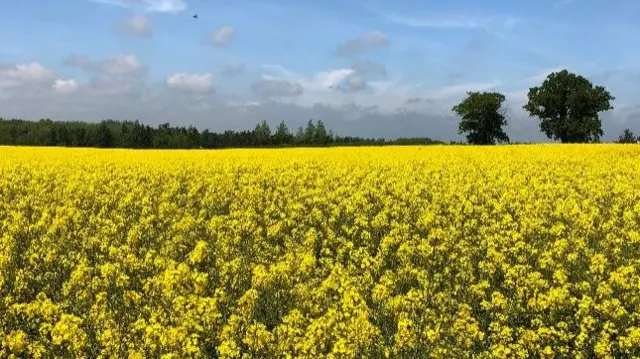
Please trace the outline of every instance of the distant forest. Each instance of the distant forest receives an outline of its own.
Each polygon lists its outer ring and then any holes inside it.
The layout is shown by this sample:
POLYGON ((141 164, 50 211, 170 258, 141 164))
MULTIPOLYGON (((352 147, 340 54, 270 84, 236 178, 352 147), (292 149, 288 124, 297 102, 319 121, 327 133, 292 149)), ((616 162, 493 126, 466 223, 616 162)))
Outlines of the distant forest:
POLYGON ((235 131, 229 130, 219 133, 207 130, 199 131, 194 127, 172 127, 167 123, 154 127, 142 124, 138 121, 126 121, 104 120, 98 123, 54 121, 47 119, 32 121, 17 119, 0 119, 0 145, 33 146, 51 146, 150 149, 199 149, 290 147, 360 146, 405 145, 429 145, 446 143, 428 138, 399 138, 394 140, 376 139, 334 135, 321 121, 309 120, 306 127, 299 127, 295 133, 291 131, 284 122, 280 123, 274 132, 264 120, 252 130, 235 131))

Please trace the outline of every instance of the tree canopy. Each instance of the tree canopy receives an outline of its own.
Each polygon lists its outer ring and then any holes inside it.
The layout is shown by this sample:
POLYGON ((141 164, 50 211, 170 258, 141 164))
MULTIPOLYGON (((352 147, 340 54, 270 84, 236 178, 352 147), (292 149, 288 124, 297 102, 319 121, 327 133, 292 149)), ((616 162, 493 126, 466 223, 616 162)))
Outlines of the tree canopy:
POLYGON ((616 99, 602 86, 595 86, 586 78, 564 70, 550 74, 540 86, 530 88, 528 94, 528 103, 522 107, 529 112, 530 116, 540 118, 540 129, 550 139, 559 140, 564 143, 598 142, 603 133, 599 112, 613 109, 611 102, 616 99))
POLYGON ((481 145, 489 145, 498 142, 509 142, 509 138, 502 128, 507 124, 505 113, 502 109, 502 105, 505 100, 505 96, 499 93, 491 92, 468 92, 467 97, 459 104, 451 109, 461 118, 458 128, 458 133, 461 134, 465 133, 468 142, 472 144, 481 145))

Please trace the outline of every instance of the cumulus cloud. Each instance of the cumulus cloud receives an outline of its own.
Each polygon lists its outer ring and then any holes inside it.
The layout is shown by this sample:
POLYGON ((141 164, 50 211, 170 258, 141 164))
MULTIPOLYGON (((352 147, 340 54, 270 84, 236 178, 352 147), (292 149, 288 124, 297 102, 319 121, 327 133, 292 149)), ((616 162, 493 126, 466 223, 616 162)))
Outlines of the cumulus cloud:
POLYGON ((209 73, 197 74, 177 73, 167 77, 165 80, 165 84, 167 88, 181 90, 191 91, 200 93, 212 91, 214 89, 213 84, 213 74, 209 73))
POLYGON ((67 66, 75 67, 90 72, 114 76, 125 76, 142 74, 147 72, 147 67, 139 61, 135 55, 129 54, 119 54, 119 55, 99 61, 92 60, 85 56, 79 55, 71 55, 64 61, 67 66))
POLYGON ((404 103, 405 98, 400 99, 408 89, 397 87, 398 78, 387 81, 375 81, 367 82, 359 72, 351 68, 332 69, 311 74, 301 74, 279 65, 265 65, 261 67, 271 73, 262 76, 267 80, 282 80, 292 83, 299 83, 305 91, 298 96, 288 98, 299 105, 312 106, 316 103, 324 103, 332 105, 337 105, 356 100, 370 106, 381 106, 381 110, 394 112, 397 106, 404 103), (369 90, 366 96, 363 92, 364 88, 369 90))
POLYGON ((356 38, 348 40, 341 44, 339 44, 335 51, 338 56, 348 56, 362 54, 378 49, 388 47, 390 43, 389 37, 385 34, 379 31, 370 31, 363 34, 356 38))
POLYGON ((229 65, 223 68, 222 72, 221 70, 222 75, 229 77, 234 77, 242 74, 245 72, 246 68, 244 64, 238 64, 234 65, 229 65))
MULTIPOLYGON (((56 74, 37 62, 30 62, 26 63, 11 65, 0 65, 0 100, 13 101, 20 99, 29 99, 39 96, 44 93, 51 92, 51 87, 56 79, 56 74)), ((28 106, 33 106, 33 102, 29 102, 28 106)))
POLYGON ((88 0, 91 2, 115 6, 134 9, 146 12, 173 13, 178 13, 186 9, 187 5, 185 0, 88 0))
POLYGON ((79 86, 75 79, 56 79, 52 85, 52 89, 57 93, 64 94, 68 94, 73 93, 77 91, 79 86))
POLYGON ((234 27, 227 25, 225 25, 212 32, 210 36, 210 43, 214 46, 219 47, 223 47, 227 45, 232 39, 235 35, 236 31, 234 27))
POLYGON ((4 66, 0 67, 0 90, 14 88, 22 86, 26 84, 36 84, 50 81, 54 79, 54 74, 51 70, 47 69, 37 62, 29 62, 31 63, 20 64, 12 66, 4 66))
POLYGON ((148 38, 152 36, 153 32, 153 25, 150 19, 146 15, 141 14, 128 17, 124 19, 118 24, 121 32, 125 34, 144 38, 148 38))
POLYGON ((136 56, 129 54, 121 54, 101 60, 94 60, 82 55, 72 55, 66 58, 64 62, 67 66, 77 68, 90 73, 93 75, 84 90, 101 95, 110 96, 137 93, 146 87, 145 81, 148 71, 148 67, 139 60, 136 56))
POLYGON ((343 81, 355 73, 353 69, 334 69, 336 70, 323 71, 319 72, 312 76, 308 78, 302 78, 301 81, 306 88, 317 90, 323 90, 336 89, 343 81))
POLYGON ((292 83, 284 80, 273 78, 265 78, 251 85, 251 89, 255 94, 266 97, 278 97, 297 96, 304 93, 303 87, 298 83, 292 83))
POLYGON ((368 81, 376 77, 387 77, 386 67, 378 62, 367 60, 355 62, 351 69, 341 70, 342 75, 339 81, 340 83, 334 88, 346 93, 354 93, 369 89, 371 88, 368 81))

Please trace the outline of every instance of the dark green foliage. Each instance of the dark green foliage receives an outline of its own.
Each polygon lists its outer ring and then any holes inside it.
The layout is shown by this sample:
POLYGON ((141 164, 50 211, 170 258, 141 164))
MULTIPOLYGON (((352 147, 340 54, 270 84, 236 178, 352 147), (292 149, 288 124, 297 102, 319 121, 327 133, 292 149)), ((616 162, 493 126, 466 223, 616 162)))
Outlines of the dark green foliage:
POLYGON ((305 136, 304 128, 301 125, 298 129, 294 138, 294 142, 296 145, 300 145, 306 143, 305 136))
POLYGON ((265 119, 262 122, 255 127, 254 132, 256 144, 259 147, 263 147, 271 145, 271 130, 265 119))
MULTIPOLYGON (((101 121, 97 129, 97 146, 103 148, 110 148, 114 146, 114 140, 113 135, 110 130, 108 126, 106 121, 101 121)), ((47 144, 49 145, 53 145, 56 143, 54 142, 47 144)))
POLYGON ((273 135, 266 121, 262 121, 253 131, 234 131, 228 130, 222 133, 216 133, 206 130, 200 132, 194 127, 171 127, 168 123, 162 124, 155 128, 142 124, 138 121, 123 121, 105 120, 97 123, 52 121, 47 118, 36 122, 17 119, 0 119, 0 145, 47 146, 122 148, 142 149, 149 148, 164 149, 231 148, 278 147, 303 146, 348 146, 371 145, 426 145, 443 143, 426 138, 411 138, 388 141, 381 139, 367 139, 356 137, 346 137, 334 136, 332 132, 327 130, 321 121, 309 121, 306 129, 301 127, 296 135, 291 134, 286 124, 282 121, 273 135))
POLYGON ((492 145, 498 142, 509 142, 509 138, 502 128, 507 124, 502 105, 505 100, 505 96, 499 93, 477 92, 468 92, 468 96, 459 104, 453 107, 452 111, 462 118, 458 128, 459 134, 466 133, 467 141, 472 144, 479 145, 492 145))
POLYGON ((314 141, 317 136, 316 135, 316 127, 313 122, 314 121, 310 119, 307 124, 307 126, 304 132, 304 142, 307 143, 313 143, 316 141, 314 141))
POLYGON ((330 139, 329 133, 327 131, 325 127, 323 122, 320 119, 316 124, 312 139, 312 143, 319 145, 325 145, 329 143, 330 139))
POLYGON ((632 131, 628 128, 625 128, 623 132, 619 137, 617 142, 620 143, 635 143, 640 140, 640 136, 636 137, 632 131))
POLYGON ((290 132, 288 127, 283 120, 278 126, 275 133, 273 137, 273 143, 280 145, 292 145, 294 141, 294 136, 290 132))
POLYGON ((610 103, 615 99, 603 86, 594 86, 588 79, 564 70, 559 72, 551 73, 539 87, 530 88, 528 95, 529 101, 523 108, 528 111, 530 115, 541 119, 540 128, 550 139, 559 140, 563 143, 574 143, 597 142, 603 134, 601 121, 597 113, 613 109, 610 103))

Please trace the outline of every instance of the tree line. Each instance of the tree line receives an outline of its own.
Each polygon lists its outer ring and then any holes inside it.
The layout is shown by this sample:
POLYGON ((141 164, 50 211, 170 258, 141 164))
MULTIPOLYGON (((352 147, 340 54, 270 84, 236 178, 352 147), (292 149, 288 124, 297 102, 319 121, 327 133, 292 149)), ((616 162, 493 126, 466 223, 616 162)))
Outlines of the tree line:
MULTIPOLYGON (((548 75, 541 85, 530 88, 528 92, 528 102, 522 107, 532 116, 540 119, 540 129, 548 138, 565 143, 580 143, 599 142, 603 132, 599 113, 613 109, 612 102, 616 99, 602 86, 595 86, 585 77, 572 73, 565 69, 548 75)), ((498 143, 509 143, 510 139, 502 127, 507 126, 506 112, 502 105, 506 99, 503 94, 496 92, 468 92, 467 97, 451 110, 461 118, 458 128, 458 134, 465 134, 469 143, 479 145, 490 145, 498 143)), ((618 139, 618 143, 636 143, 640 141, 640 137, 636 137, 627 127, 618 139)))
MULTIPOLYGON (((338 146, 427 145, 444 143, 427 137, 401 138, 393 140, 377 139, 335 135, 320 121, 309 120, 306 127, 299 127, 295 133, 291 131, 285 122, 281 122, 273 132, 265 120, 251 130, 213 132, 206 130, 200 132, 194 127, 172 127, 167 123, 154 127, 142 124, 138 121, 124 121, 104 120, 99 123, 52 121, 48 119, 33 121, 0 118, 0 145, 56 146, 79 147, 180 149, 203 148, 207 149, 222 148, 239 148, 309 146, 338 146)), ((528 101, 523 107, 531 116, 540 119, 540 129, 548 138, 565 143, 578 143, 599 142, 603 132, 599 113, 613 109, 612 102, 616 99, 602 86, 595 86, 585 77, 563 70, 548 75, 541 85, 529 88, 528 101)), ((451 110, 461 118, 458 127, 458 134, 466 134, 467 143, 477 145, 492 145, 498 143, 512 143, 504 130, 507 123, 507 113, 503 107, 506 97, 499 92, 468 92, 466 97, 451 110)), ((640 138, 627 128, 618 138, 618 143, 640 143, 640 138)), ((449 144, 458 144, 451 140, 449 144)))
POLYGON ((244 130, 238 131, 228 130, 220 133, 212 132, 207 129, 200 131, 192 126, 174 127, 167 123, 154 127, 135 121, 126 121, 104 120, 98 123, 58 121, 47 119, 32 121, 17 119, 0 119, 0 145, 45 146, 116 148, 151 149, 194 149, 198 148, 211 149, 235 148, 284 147, 357 146, 410 145, 421 145, 444 144, 444 142, 426 138, 400 138, 393 140, 377 139, 335 135, 332 131, 327 129, 322 121, 309 120, 306 127, 299 127, 295 133, 291 131, 285 122, 281 122, 273 132, 266 121, 262 121, 252 130, 244 130))

